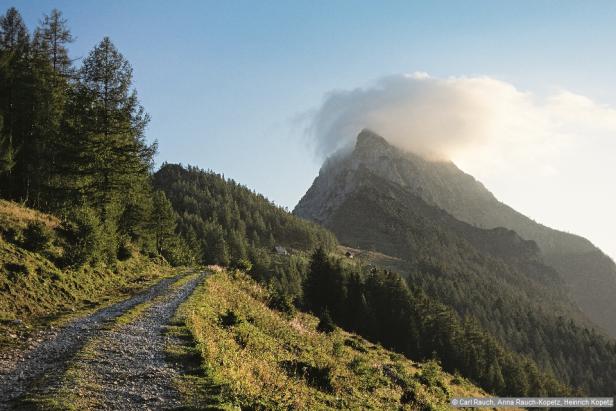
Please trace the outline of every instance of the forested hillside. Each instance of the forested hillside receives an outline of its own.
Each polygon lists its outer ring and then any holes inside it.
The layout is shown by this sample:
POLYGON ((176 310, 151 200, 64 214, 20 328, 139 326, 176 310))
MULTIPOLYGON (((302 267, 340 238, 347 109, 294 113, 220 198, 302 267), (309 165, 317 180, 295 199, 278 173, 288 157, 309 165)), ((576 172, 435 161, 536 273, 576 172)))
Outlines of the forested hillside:
POLYGON ((454 310, 430 296, 419 286, 408 286, 399 274, 375 268, 345 262, 318 249, 312 256, 310 267, 304 286, 304 303, 306 308, 320 316, 324 322, 329 317, 346 329, 357 333, 417 360, 436 359, 440 360, 445 370, 461 373, 485 389, 500 395, 555 396, 572 394, 572 390, 547 373, 541 371, 532 360, 507 348, 482 327, 472 315, 462 319, 454 310))
POLYGON ((75 231, 90 248, 70 263, 81 264, 91 260, 113 261, 134 248, 150 254, 164 254, 182 257, 175 249, 178 244, 160 239, 174 230, 175 216, 162 209, 168 204, 151 188, 150 175, 157 144, 146 143, 144 132, 149 120, 132 87, 132 67, 109 39, 104 37, 77 67, 67 51, 73 37, 61 12, 54 10, 43 18, 33 32, 29 32, 17 10, 11 7, 0 19, 0 116, 2 123, 0 130, 0 196, 52 213, 79 226, 75 231))
POLYGON ((286 292, 298 295, 306 264, 305 252, 309 252, 319 245, 331 250, 337 243, 332 233, 313 223, 299 218, 245 187, 216 173, 174 164, 165 164, 153 175, 154 188, 165 193, 179 217, 177 231, 199 263, 238 266, 248 270, 264 281, 273 281, 286 292), (284 247, 283 256, 273 250, 277 246, 284 247))
MULTIPOLYGON (((501 228, 485 230, 460 221, 441 209, 429 204, 407 187, 396 171, 388 150, 393 150, 381 137, 364 134, 359 137, 355 152, 345 159, 325 165, 316 181, 296 209, 299 214, 319 220, 336 234, 341 243, 356 248, 377 251, 406 261, 406 278, 409 285, 454 310, 460 318, 476 321, 481 328, 510 350, 529 357, 542 371, 554 375, 562 382, 590 393, 605 394, 615 392, 613 367, 603 368, 601 364, 615 364, 616 343, 597 332, 575 304, 564 281, 557 271, 544 263, 535 242, 524 240, 513 231, 501 228)), ((404 346, 411 336, 400 337, 399 343, 404 346)))
POLYGON ((339 161, 332 161, 322 169, 323 177, 318 177, 306 196, 299 203, 295 211, 301 216, 323 222, 349 189, 347 183, 337 186, 335 190, 328 190, 329 179, 333 174, 346 172, 362 167, 368 168, 372 173, 419 197, 428 204, 442 209, 459 220, 480 228, 491 229, 501 227, 513 230, 524 239, 535 241, 544 261, 557 270, 570 289, 575 301, 591 320, 616 338, 616 318, 612 313, 616 311, 616 266, 612 260, 585 238, 550 228, 536 222, 497 200, 494 195, 472 176, 465 173, 450 161, 429 161, 416 154, 403 151, 390 144, 382 137, 370 130, 363 130, 359 135, 354 153, 339 161))

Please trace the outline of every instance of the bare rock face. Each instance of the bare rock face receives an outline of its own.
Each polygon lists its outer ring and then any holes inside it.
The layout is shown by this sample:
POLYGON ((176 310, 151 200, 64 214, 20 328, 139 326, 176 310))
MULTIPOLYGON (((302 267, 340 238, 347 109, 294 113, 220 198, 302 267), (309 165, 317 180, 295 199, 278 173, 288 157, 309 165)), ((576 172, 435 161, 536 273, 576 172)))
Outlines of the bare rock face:
MULTIPOLYGON (((391 145, 381 136, 369 130, 363 130, 358 136, 354 150, 350 153, 336 154, 326 161, 314 183, 295 208, 294 213, 298 216, 322 223, 326 221, 330 214, 361 182, 357 180, 358 170, 364 169, 377 176, 406 189, 433 205, 443 208, 461 220, 469 220, 455 210, 457 205, 471 202, 470 197, 478 197, 488 201, 496 201, 492 194, 471 176, 464 173, 451 162, 430 161, 412 153, 404 152, 391 145)), ((478 226, 487 228, 491 225, 479 222, 478 226)))
POLYGON ((540 248, 544 261, 558 270, 572 291, 576 302, 591 319, 610 334, 616 337, 616 318, 612 314, 616 309, 616 264, 585 238, 549 228, 536 222, 497 200, 483 185, 448 161, 430 161, 412 153, 405 152, 389 144, 384 138, 369 130, 363 130, 358 136, 353 152, 334 155, 325 162, 313 184, 293 210, 296 215, 327 226, 330 218, 349 196, 363 184, 366 175, 375 176, 420 198, 430 205, 441 209, 461 221, 483 229, 502 227, 513 230, 524 239, 535 241, 540 248))
POLYGON ((293 213, 299 216, 322 224, 326 223, 331 213, 337 209, 347 196, 357 188, 357 170, 362 167, 378 169, 380 174, 388 175, 395 179, 395 172, 390 161, 396 150, 388 144, 382 137, 368 130, 363 130, 358 136, 355 148, 352 153, 339 153, 334 155, 326 160, 313 184, 295 208, 293 213))
POLYGON ((307 192, 294 209, 293 213, 303 218, 323 224, 327 221, 328 216, 343 202, 347 194, 352 193, 354 184, 353 176, 348 167, 348 158, 330 158, 322 167, 319 174, 307 192))

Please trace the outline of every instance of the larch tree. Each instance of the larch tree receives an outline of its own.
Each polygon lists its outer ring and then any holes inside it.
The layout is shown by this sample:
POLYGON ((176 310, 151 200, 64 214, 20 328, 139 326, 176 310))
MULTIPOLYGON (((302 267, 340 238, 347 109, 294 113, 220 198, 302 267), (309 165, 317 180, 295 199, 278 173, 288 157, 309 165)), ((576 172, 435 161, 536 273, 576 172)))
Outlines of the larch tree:
POLYGON ((139 103, 136 92, 132 88, 132 69, 129 63, 106 36, 90 53, 84 60, 78 74, 77 82, 70 104, 70 119, 67 124, 70 136, 63 150, 64 175, 70 176, 69 187, 76 196, 77 201, 88 199, 99 212, 104 221, 109 216, 112 208, 114 215, 119 217, 127 205, 138 200, 144 188, 148 186, 148 179, 156 149, 156 144, 147 144, 144 135, 145 128, 149 121, 149 117, 139 103))
POLYGON ((55 184, 53 173, 57 159, 57 153, 60 142, 64 135, 62 128, 71 85, 70 78, 73 71, 72 63, 68 56, 68 46, 73 39, 66 21, 58 10, 53 10, 51 15, 46 15, 35 30, 31 47, 31 65, 33 84, 33 103, 36 108, 32 114, 32 137, 30 143, 25 147, 21 154, 23 158, 20 162, 25 165, 24 171, 28 176, 31 188, 31 204, 40 208, 50 208, 50 203, 56 195, 53 189, 55 184))
POLYGON ((34 34, 33 44, 38 53, 44 54, 46 58, 50 63, 53 71, 65 77, 69 77, 73 73, 72 61, 69 57, 67 45, 73 42, 73 37, 67 25, 67 20, 63 18, 62 14, 59 10, 55 9, 48 15, 44 16, 34 34))

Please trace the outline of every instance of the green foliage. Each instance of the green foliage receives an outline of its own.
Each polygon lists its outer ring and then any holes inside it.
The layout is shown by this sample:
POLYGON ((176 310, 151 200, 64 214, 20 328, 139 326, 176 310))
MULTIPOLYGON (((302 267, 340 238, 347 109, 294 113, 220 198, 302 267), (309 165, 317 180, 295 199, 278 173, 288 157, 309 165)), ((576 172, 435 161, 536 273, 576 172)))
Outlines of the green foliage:
POLYGON ((182 237, 174 236, 168 239, 165 243, 165 245, 162 251, 162 255, 168 263, 174 266, 190 265, 194 263, 194 257, 192 252, 182 237))
POLYGON ((439 387, 443 385, 441 378, 441 368, 439 363, 435 360, 428 360, 423 364, 421 372, 419 375, 419 379, 425 384, 432 387, 439 387))
MULTIPOLYGON (((319 328, 332 330, 333 322, 348 330, 353 331, 417 360, 428 360, 437 356, 447 371, 457 370, 486 389, 501 395, 565 395, 571 391, 547 374, 541 373, 533 362, 507 349, 473 321, 461 321, 455 312, 443 305, 435 302, 419 291, 411 291, 399 274, 375 269, 364 271, 357 267, 347 265, 317 249, 313 255, 304 291, 305 306, 313 311, 322 313, 319 328)), ((422 384, 440 386, 436 379, 440 372, 440 366, 434 361, 428 363, 420 377, 422 384)))
POLYGON ((126 261, 127 260, 133 255, 133 251, 130 243, 126 239, 122 239, 118 248, 118 252, 117 256, 118 260, 122 261, 126 261))
POLYGON ((119 212, 114 218, 117 218, 118 235, 131 243, 138 249, 146 253, 157 253, 156 248, 156 235, 155 230, 156 220, 156 216, 154 208, 154 194, 147 185, 143 191, 139 191, 128 194, 123 205, 120 203, 119 212))
POLYGON ((317 331, 322 332, 328 334, 334 332, 336 328, 335 324, 331 317, 329 313, 329 311, 326 307, 320 316, 320 318, 319 322, 317 326, 317 331))
MULTIPOLYGON (((4 173, 10 172, 15 166, 15 151, 10 137, 3 134, 4 129, 3 118, 0 113, 0 176, 4 173)), ((2 64, 0 61, 0 65, 2 64)))
POLYGON ((332 379, 332 371, 331 367, 321 367, 315 366, 307 362, 292 360, 285 360, 280 362, 279 367, 285 371, 287 375, 291 377, 305 380, 308 385, 321 391, 330 393, 333 392, 332 379))
POLYGON ((23 244, 24 240, 23 230, 21 230, 15 227, 2 227, 2 231, 1 233, 3 238, 7 241, 14 244, 23 244))
POLYGON ((268 307, 272 309, 283 313, 291 317, 295 314, 296 310, 295 306, 293 303, 292 297, 281 292, 276 290, 271 292, 270 297, 267 303, 268 307))
POLYGON ((62 14, 58 9, 53 9, 49 15, 44 15, 40 26, 35 31, 33 41, 33 45, 39 57, 43 57, 50 64, 53 71, 63 77, 68 76, 72 74, 72 63, 67 50, 66 45, 71 43, 74 39, 67 26, 67 20, 63 18, 62 14))
POLYGON ((230 262, 250 258, 254 271, 270 271, 271 266, 262 250, 270 250, 275 245, 281 245, 291 249, 310 250, 320 244, 330 250, 336 243, 334 236, 319 226, 293 216, 285 210, 276 206, 262 196, 255 193, 231 180, 227 180, 223 176, 191 167, 185 168, 180 165, 165 164, 154 175, 153 181, 156 189, 164 191, 179 216, 178 230, 198 257, 199 262, 227 266, 230 262))
POLYGON ((39 221, 31 221, 27 226, 23 233, 24 237, 24 243, 23 241, 24 248, 34 252, 45 252, 51 244, 54 236, 52 229, 45 224, 39 221))
POLYGON ((153 197, 153 206, 151 222, 151 227, 154 235, 157 252, 173 265, 178 265, 189 264, 193 262, 193 254, 184 239, 177 236, 175 231, 178 217, 163 191, 155 191, 153 197))
POLYGON ((92 208, 84 207, 72 209, 67 219, 62 226, 62 232, 67 244, 65 248, 64 261, 66 265, 80 266, 90 261, 97 261, 103 257, 104 249, 104 235, 103 228, 97 215, 92 208))
POLYGON ((233 264, 233 265, 235 269, 246 272, 250 272, 252 270, 253 266, 250 260, 246 258, 242 258, 238 260, 233 264))
POLYGON ((222 326, 227 328, 239 325, 242 321, 240 317, 232 310, 227 310, 227 312, 220 316, 220 323, 222 326))

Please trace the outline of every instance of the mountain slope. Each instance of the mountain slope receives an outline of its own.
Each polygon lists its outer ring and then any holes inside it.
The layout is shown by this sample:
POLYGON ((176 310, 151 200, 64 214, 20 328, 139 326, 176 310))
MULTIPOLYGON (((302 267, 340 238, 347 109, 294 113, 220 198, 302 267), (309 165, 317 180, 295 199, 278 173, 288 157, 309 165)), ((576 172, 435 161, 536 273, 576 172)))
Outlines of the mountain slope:
POLYGON ((318 332, 319 319, 302 312, 284 312, 273 309, 271 293, 241 273, 220 272, 211 275, 189 300, 181 306, 177 316, 178 322, 187 326, 197 342, 194 346, 202 359, 206 373, 196 383, 194 377, 180 379, 177 383, 188 399, 188 403, 200 409, 207 401, 203 398, 214 382, 218 385, 222 402, 248 409, 422 409, 444 410, 450 408, 448 402, 452 396, 470 396, 483 397, 487 394, 463 378, 443 372, 435 361, 417 363, 369 342, 358 336, 338 329, 330 333, 318 332))
POLYGON ((64 257, 69 249, 75 250, 82 245, 66 234, 67 226, 75 222, 61 221, 56 217, 4 200, 0 200, 0 347, 20 346, 32 339, 33 335, 51 323, 65 321, 69 318, 145 287, 150 281, 171 275, 174 270, 160 259, 151 259, 135 251, 121 261, 95 263, 78 266, 66 266, 64 257))
POLYGON ((331 233, 317 225, 297 217, 246 187, 215 173, 189 166, 185 168, 181 165, 165 163, 153 176, 154 187, 164 191, 180 218, 179 230, 189 242, 201 242, 197 248, 202 253, 203 263, 220 263, 210 253, 221 243, 226 250, 227 258, 236 259, 246 258, 247 249, 258 247, 272 247, 278 244, 290 248, 312 250, 318 243, 333 247, 337 241, 331 233))
MULTIPOLYGON (((501 228, 486 230, 463 222, 423 199, 417 193, 404 185, 403 172, 388 163, 390 158, 398 152, 383 140, 363 132, 352 155, 326 164, 315 182, 294 212, 320 222, 335 233, 342 244, 368 250, 374 250, 407 261, 409 268, 406 273, 409 284, 424 291, 433 298, 455 309, 461 317, 475 317, 481 325, 510 349, 529 356, 544 370, 555 374, 561 381, 594 393, 614 393, 616 377, 613 372, 597 370, 603 360, 614 364, 616 345, 592 330, 584 315, 572 300, 567 285, 555 269, 544 264, 540 250, 534 242, 524 240, 513 231, 501 228)), ((452 185, 451 192, 458 190, 460 185, 452 185)))
POLYGON ((383 138, 365 129, 358 137, 355 149, 350 156, 334 159, 325 164, 315 182, 294 210, 297 215, 326 224, 332 213, 353 190, 357 182, 353 173, 360 168, 366 168, 372 173, 419 197, 427 203, 439 207, 459 220, 481 228, 505 227, 515 231, 524 239, 535 241, 539 247, 544 262, 557 269, 571 291, 575 301, 589 318, 612 336, 616 336, 616 298, 616 266, 613 261, 584 238, 549 228, 539 224, 497 200, 485 187, 471 176, 461 171, 452 162, 431 162, 411 153, 405 153, 388 144, 383 138))
POLYGON ((302 272, 305 271, 306 261, 305 254, 320 245, 331 250, 337 243, 335 236, 321 226, 297 217, 246 187, 213 172, 175 164, 164 164, 153 176, 153 186, 164 192, 178 215, 178 233, 199 263, 241 267, 263 282, 267 282, 284 293, 298 296, 301 291, 302 272))

